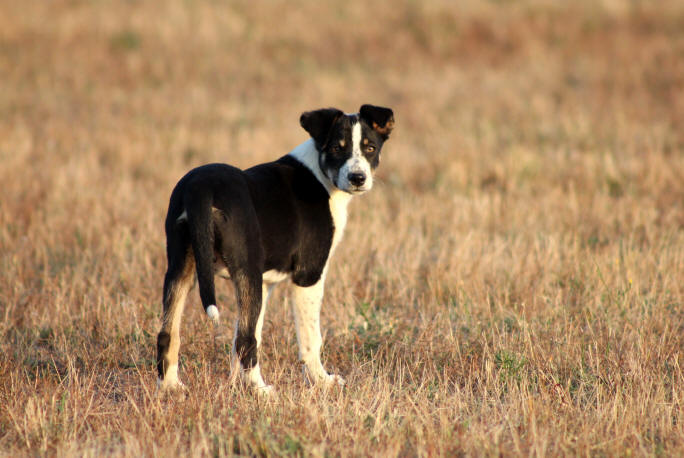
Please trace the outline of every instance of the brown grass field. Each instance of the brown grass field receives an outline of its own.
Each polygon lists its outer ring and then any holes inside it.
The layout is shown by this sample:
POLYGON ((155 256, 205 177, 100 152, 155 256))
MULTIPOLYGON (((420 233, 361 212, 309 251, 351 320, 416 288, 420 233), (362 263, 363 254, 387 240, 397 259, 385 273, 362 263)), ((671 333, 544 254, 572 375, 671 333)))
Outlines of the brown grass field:
POLYGON ((354 456, 553 455, 611 456, 684 455, 684 3, 677 1, 472 1, 316 2, 269 0, 263 2, 66 0, 32 1, 0 1, 0 455, 97 456, 191 456, 272 455, 354 456), (352 202, 346 235, 332 262, 323 309, 324 364, 347 379, 346 388, 326 390, 305 385, 297 356, 288 285, 278 286, 264 324, 263 375, 277 390, 272 399, 257 399, 230 375, 229 352, 235 308, 231 284, 218 282, 223 331, 218 336, 204 314, 195 288, 190 296, 183 322, 180 377, 190 389, 175 395, 157 395, 154 364, 165 260, 163 222, 171 188, 189 168, 215 160, 245 167, 280 157, 308 137, 298 124, 300 112, 329 105, 355 112, 363 102, 393 107, 398 126, 385 148, 374 191, 352 202))

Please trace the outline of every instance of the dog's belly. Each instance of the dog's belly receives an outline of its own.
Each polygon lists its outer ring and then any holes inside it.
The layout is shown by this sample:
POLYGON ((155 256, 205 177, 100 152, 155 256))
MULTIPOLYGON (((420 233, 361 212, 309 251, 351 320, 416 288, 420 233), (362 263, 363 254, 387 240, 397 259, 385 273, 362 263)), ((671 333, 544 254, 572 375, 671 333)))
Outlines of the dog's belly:
POLYGON ((289 278, 291 274, 273 269, 263 272, 262 278, 263 282, 268 283, 277 283, 289 278))
MULTIPOLYGON (((291 274, 272 269, 263 273, 262 278, 262 282, 269 284, 278 283, 289 278, 291 274)), ((213 271, 215 275, 225 279, 230 279, 230 274, 225 263, 218 257, 214 259, 213 271)))

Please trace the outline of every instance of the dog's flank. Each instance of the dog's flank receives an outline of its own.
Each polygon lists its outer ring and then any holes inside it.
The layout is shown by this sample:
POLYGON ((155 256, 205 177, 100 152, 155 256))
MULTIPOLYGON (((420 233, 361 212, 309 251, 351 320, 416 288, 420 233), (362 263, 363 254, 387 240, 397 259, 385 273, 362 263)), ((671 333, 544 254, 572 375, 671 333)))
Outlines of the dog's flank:
POLYGON ((341 239, 347 220, 347 207, 351 197, 371 189, 382 146, 387 139, 394 122, 392 110, 364 104, 358 114, 346 115, 334 107, 303 113, 299 122, 312 137, 275 162, 258 165, 243 171, 225 164, 210 164, 193 169, 180 180, 172 192, 165 225, 168 263, 163 292, 163 322, 157 345, 157 363, 160 388, 181 386, 177 375, 181 317, 186 297, 196 274, 202 303, 209 318, 218 323, 219 315, 214 286, 215 274, 230 279, 235 285, 238 312, 231 353, 246 382, 263 391, 270 390, 261 375, 258 357, 266 305, 274 285, 288 277, 294 285, 294 313, 300 356, 310 380, 343 384, 343 378, 328 374, 320 360, 322 341, 320 329, 320 311, 329 259, 341 239))

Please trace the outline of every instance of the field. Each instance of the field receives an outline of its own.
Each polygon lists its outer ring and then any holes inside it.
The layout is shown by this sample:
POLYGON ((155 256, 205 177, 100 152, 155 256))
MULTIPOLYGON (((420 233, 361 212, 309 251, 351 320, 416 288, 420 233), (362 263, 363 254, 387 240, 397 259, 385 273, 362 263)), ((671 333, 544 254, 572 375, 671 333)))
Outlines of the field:
POLYGON ((384 456, 497 455, 684 455, 684 3, 675 1, 472 1, 316 2, 269 0, 264 2, 58 0, 0 2, 0 455, 100 456, 245 455, 384 456), (297 355, 288 285, 277 286, 264 327, 262 374, 278 391, 269 399, 257 399, 230 374, 229 354, 235 305, 231 284, 218 282, 222 327, 217 333, 206 317, 194 288, 183 319, 180 376, 190 389, 174 395, 157 395, 154 363, 166 259, 163 223, 171 187, 189 168, 215 160, 245 167, 280 157, 308 137, 298 124, 300 112, 331 105, 353 113, 363 102, 393 107, 397 126, 385 149, 374 190, 352 202, 346 234, 332 261, 323 308, 324 364, 347 379, 346 388, 326 390, 305 385, 297 355))

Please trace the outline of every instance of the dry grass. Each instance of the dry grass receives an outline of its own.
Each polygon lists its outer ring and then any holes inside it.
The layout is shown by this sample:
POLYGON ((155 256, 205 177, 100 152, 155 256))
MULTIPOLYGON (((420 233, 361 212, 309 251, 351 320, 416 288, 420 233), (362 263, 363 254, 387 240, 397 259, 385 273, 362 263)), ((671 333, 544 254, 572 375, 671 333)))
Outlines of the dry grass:
MULTIPOLYGON (((326 2, 127 2, 121 1, 0 2, 0 454, 97 455, 238 454, 385 455, 684 455, 682 404, 684 385, 684 7, 681 2, 444 2, 344 2, 337 6, 326 2), (398 127, 387 146, 376 190, 352 204, 348 233, 332 264, 323 311, 326 365, 348 378, 346 389, 324 392, 306 387, 301 378, 286 285, 278 288, 265 324, 264 377, 279 389, 272 401, 257 401, 229 378, 227 341, 215 338, 193 291, 182 328, 181 378, 191 387, 186 396, 158 397, 155 392, 154 353, 164 269, 163 219, 171 187, 188 168, 214 160, 244 166, 279 157, 306 137, 296 122, 301 111, 331 105, 350 111, 367 102, 394 107, 398 127)), ((227 330, 233 305, 231 286, 220 284, 220 299, 227 330)))

